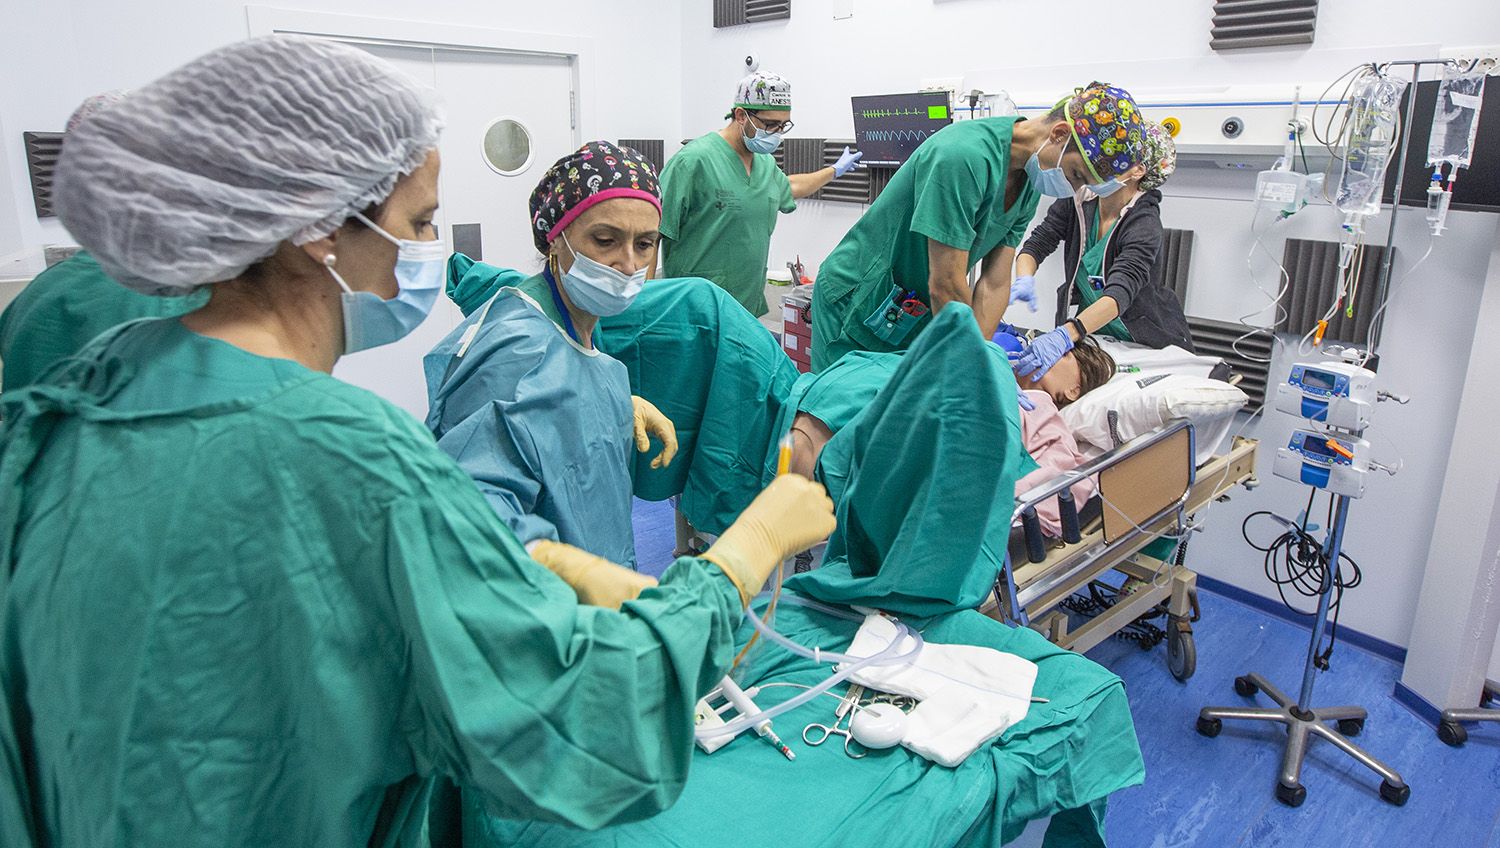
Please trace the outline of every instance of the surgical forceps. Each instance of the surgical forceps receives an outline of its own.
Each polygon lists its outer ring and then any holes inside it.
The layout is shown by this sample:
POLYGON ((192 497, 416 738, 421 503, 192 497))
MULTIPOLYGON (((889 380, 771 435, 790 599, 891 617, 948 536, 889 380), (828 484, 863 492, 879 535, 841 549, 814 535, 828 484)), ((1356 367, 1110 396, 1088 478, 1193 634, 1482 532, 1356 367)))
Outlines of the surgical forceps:
POLYGON ((851 725, 854 708, 865 688, 857 684, 851 684, 835 713, 835 722, 831 726, 819 723, 810 723, 804 729, 802 736, 805 743, 814 747, 821 745, 834 735, 842 736, 844 740, 843 745, 845 754, 853 759, 864 758, 868 752, 854 753, 849 746, 853 740, 849 727, 839 727, 846 717, 850 719, 851 725))

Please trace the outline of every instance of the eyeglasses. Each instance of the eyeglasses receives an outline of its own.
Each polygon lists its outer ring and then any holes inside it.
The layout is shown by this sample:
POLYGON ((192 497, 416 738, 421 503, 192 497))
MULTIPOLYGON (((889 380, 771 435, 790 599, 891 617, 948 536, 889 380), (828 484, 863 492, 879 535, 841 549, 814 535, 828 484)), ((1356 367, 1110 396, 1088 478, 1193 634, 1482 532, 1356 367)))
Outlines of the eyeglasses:
POLYGON ((793 121, 768 121, 760 118, 756 112, 747 112, 748 117, 756 121, 758 125, 769 133, 776 134, 790 132, 795 125, 793 121))

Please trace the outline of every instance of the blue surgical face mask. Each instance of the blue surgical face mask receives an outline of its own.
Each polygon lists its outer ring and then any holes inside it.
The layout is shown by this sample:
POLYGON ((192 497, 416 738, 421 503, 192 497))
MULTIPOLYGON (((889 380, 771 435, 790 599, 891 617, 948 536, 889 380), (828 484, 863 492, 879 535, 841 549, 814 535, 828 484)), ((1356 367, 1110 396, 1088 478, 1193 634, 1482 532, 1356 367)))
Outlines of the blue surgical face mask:
POLYGON ((1043 169, 1040 163, 1040 149, 1027 160, 1026 169, 1028 179, 1043 195, 1061 198, 1073 196, 1074 190, 1064 174, 1060 164, 1068 148, 1065 141, 1053 168, 1043 169))
POLYGON ((596 261, 580 253, 568 241, 566 235, 562 234, 563 241, 573 255, 573 264, 563 276, 561 283, 573 305, 593 315, 603 317, 617 315, 627 309, 643 288, 648 270, 646 266, 630 275, 596 261))
POLYGON ((353 353, 393 342, 407 335, 421 323, 430 312, 444 284, 449 253, 444 240, 420 241, 397 239, 362 214, 356 213, 355 217, 384 238, 398 246, 395 272, 398 288, 397 296, 387 301, 373 292, 352 290, 329 262, 328 270, 343 290, 341 297, 344 329, 344 354, 353 353))
MULTIPOLYGON (((781 146, 784 136, 780 133, 770 133, 763 130, 756 130, 757 134, 752 136, 747 133, 743 136, 746 147, 753 153, 764 154, 772 154, 781 146)), ((755 129, 751 120, 747 119, 746 124, 746 130, 755 129)))
POLYGON ((1124 185, 1115 178, 1111 178, 1100 184, 1086 186, 1088 191, 1092 192, 1095 196, 1100 198, 1105 197, 1119 190, 1124 185))

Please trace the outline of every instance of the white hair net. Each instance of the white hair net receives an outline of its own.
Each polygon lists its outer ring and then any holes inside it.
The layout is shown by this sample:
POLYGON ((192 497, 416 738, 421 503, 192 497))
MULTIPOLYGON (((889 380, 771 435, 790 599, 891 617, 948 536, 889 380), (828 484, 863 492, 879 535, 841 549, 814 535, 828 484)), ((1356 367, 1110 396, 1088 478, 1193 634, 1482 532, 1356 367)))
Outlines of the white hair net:
POLYGON ((117 89, 92 96, 84 100, 75 110, 68 120, 64 131, 70 133, 76 130, 86 119, 100 111, 122 101, 129 91, 125 89, 117 89))
POLYGON ((59 219, 112 277, 133 289, 152 294, 179 294, 200 285, 234 278, 289 239, 298 245, 328 235, 355 213, 389 197, 398 178, 416 169, 437 145, 442 123, 434 94, 385 61, 350 46, 306 37, 277 35, 238 43, 201 57, 90 116, 66 140, 55 179, 54 194, 59 219))

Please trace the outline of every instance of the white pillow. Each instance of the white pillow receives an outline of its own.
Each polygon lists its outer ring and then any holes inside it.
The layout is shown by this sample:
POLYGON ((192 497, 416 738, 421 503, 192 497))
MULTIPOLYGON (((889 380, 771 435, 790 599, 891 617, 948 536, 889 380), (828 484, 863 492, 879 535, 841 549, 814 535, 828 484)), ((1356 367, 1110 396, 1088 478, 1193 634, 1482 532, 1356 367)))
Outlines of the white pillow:
POLYGON ((1196 462, 1200 465, 1210 459, 1232 427, 1234 414, 1249 402, 1246 393, 1228 383, 1188 374, 1150 374, 1143 366, 1141 372, 1118 374, 1108 382, 1060 410, 1062 417, 1079 442, 1094 448, 1089 454, 1101 452, 1124 442, 1154 431, 1173 418, 1186 417, 1194 424, 1197 451, 1196 462))
POLYGON ((1094 335, 1094 339, 1102 349, 1110 355, 1121 369, 1137 375, 1174 374, 1207 377, 1223 361, 1216 357, 1195 354, 1174 345, 1156 349, 1102 335, 1094 335))

